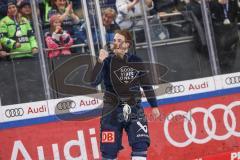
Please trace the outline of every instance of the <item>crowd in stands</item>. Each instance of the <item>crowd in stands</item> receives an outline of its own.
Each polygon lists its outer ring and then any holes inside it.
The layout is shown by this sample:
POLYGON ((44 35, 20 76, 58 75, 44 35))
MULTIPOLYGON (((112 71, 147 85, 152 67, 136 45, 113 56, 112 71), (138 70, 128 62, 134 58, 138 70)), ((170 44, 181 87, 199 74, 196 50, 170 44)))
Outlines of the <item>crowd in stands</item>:
MULTIPOLYGON (((40 21, 44 29, 44 36, 46 47, 50 49, 46 56, 53 58, 62 55, 71 55, 71 46, 74 44, 83 43, 87 43, 86 25, 84 22, 81 0, 37 0, 37 5, 38 3, 40 21)), ((11 58, 31 57, 38 52, 38 47, 36 39, 34 35, 31 4, 29 0, 0 0, 0 19, 1 17, 0 26, 0 57, 9 56, 9 52, 11 58), (23 52, 25 54, 12 54, 10 53, 23 52)), ((140 0, 100 0, 100 4, 102 11, 102 15, 103 25, 106 31, 106 38, 107 42, 112 42, 114 32, 119 29, 128 29, 130 30, 137 26, 144 26, 143 16, 143 12, 141 8, 140 0)), ((193 11, 197 18, 201 21, 201 8, 199 8, 201 1, 199 0, 145 0, 143 5, 148 13, 152 15, 163 15, 169 12, 180 12, 187 9, 193 11)), ((224 24, 230 24, 235 22, 239 9, 240 4, 238 0, 210 0, 210 2, 213 22, 221 22, 224 24)), ((135 29, 138 41, 145 40, 142 27, 139 29, 135 29)), ((158 34, 159 40, 170 37, 159 35, 163 33, 156 33, 157 29, 156 28, 154 34, 158 34)), ((98 37, 98 29, 94 28, 94 42, 98 37)), ((93 0, 88 0, 87 3, 93 3, 93 0)), ((94 20, 94 15, 92 19, 94 20)))
POLYGON ((0 24, 0 41, 3 48, 7 51, 11 53, 16 52, 21 52, 24 54, 10 54, 11 59, 12 58, 30 57, 34 56, 32 55, 38 53, 38 47, 36 39, 30 23, 24 16, 22 16, 17 7, 17 4, 13 1, 9 1, 7 4, 7 15, 1 19, 0 24))

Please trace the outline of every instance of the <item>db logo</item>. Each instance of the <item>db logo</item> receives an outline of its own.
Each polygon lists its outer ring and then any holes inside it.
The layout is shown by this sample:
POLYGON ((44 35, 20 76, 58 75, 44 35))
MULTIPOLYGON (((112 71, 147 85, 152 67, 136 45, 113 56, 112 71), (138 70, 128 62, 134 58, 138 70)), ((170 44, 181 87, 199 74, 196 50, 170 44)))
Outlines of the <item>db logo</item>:
POLYGON ((231 154, 231 160, 240 160, 240 152, 234 152, 232 153, 231 154))
POLYGON ((102 132, 102 143, 114 143, 115 141, 115 133, 113 131, 109 131, 105 132, 106 131, 102 132))

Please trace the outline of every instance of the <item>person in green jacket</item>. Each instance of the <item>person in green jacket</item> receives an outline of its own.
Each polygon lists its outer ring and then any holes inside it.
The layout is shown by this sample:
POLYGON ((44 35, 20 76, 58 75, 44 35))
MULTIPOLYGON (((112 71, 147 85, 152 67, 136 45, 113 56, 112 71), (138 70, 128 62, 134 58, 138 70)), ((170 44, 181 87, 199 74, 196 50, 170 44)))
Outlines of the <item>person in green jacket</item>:
POLYGON ((7 16, 3 18, 0 22, 0 42, 4 47, 10 51, 10 57, 13 58, 32 57, 34 53, 35 54, 38 53, 38 45, 31 26, 29 21, 25 18, 21 16, 18 12, 16 4, 13 0, 8 2, 7 16))

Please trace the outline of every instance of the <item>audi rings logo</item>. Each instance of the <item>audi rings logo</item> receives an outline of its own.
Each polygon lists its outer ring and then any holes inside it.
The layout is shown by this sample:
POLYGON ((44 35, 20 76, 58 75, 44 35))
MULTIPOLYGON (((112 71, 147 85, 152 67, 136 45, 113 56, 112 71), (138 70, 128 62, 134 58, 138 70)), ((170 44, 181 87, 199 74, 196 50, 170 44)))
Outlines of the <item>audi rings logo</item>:
POLYGON ((240 83, 240 76, 236 76, 234 77, 228 77, 225 79, 225 83, 228 85, 232 85, 235 84, 240 83))
POLYGON ((72 109, 76 107, 76 103, 72 100, 66 99, 68 100, 63 100, 58 103, 56 107, 57 107, 58 110, 67 110, 72 109))
POLYGON ((5 112, 5 116, 8 118, 15 117, 19 117, 24 115, 24 111, 23 108, 15 108, 11 109, 7 109, 5 112))
POLYGON ((170 94, 181 93, 185 91, 185 87, 182 85, 177 85, 175 86, 170 86, 165 89, 165 93, 170 94))
POLYGON ((175 111, 171 113, 171 117, 165 120, 164 125, 164 133, 166 138, 170 143, 176 147, 185 147, 191 144, 191 143, 202 144, 206 143, 213 139, 214 140, 222 141, 227 139, 231 136, 233 136, 240 137, 240 131, 236 130, 237 123, 236 116, 233 111, 233 108, 240 106, 240 101, 236 101, 226 106, 222 104, 216 104, 207 109, 205 108, 200 108, 200 107, 192 109, 191 111, 187 112, 180 110, 175 111), (176 116, 182 116, 186 117, 183 122, 183 126, 185 134, 188 140, 184 141, 177 141, 172 138, 169 132, 169 122, 176 116), (203 138, 197 138, 196 135, 197 133, 196 122, 192 116, 193 114, 197 114, 198 113, 202 113, 204 114, 203 121, 203 125, 207 135, 203 138), (216 110, 222 110, 224 111, 223 118, 224 125, 227 131, 227 132, 222 135, 218 135, 216 132, 217 124, 218 124, 215 116, 211 113, 216 110), (228 121, 230 119, 231 124, 230 125, 228 121), (209 126, 208 121, 211 124, 209 128, 209 126), (190 128, 188 124, 190 121, 190 128), (191 121, 190 119, 189 121, 190 117, 191 115, 191 121))

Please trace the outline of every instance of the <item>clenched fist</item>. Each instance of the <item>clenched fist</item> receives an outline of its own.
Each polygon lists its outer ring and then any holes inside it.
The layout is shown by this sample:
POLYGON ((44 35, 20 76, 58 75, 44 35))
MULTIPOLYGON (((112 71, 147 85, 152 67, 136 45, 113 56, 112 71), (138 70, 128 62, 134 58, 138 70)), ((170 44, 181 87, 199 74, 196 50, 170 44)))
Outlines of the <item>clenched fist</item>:
POLYGON ((102 49, 101 49, 99 53, 99 58, 98 59, 101 64, 107 56, 108 57, 109 54, 106 50, 102 49))

